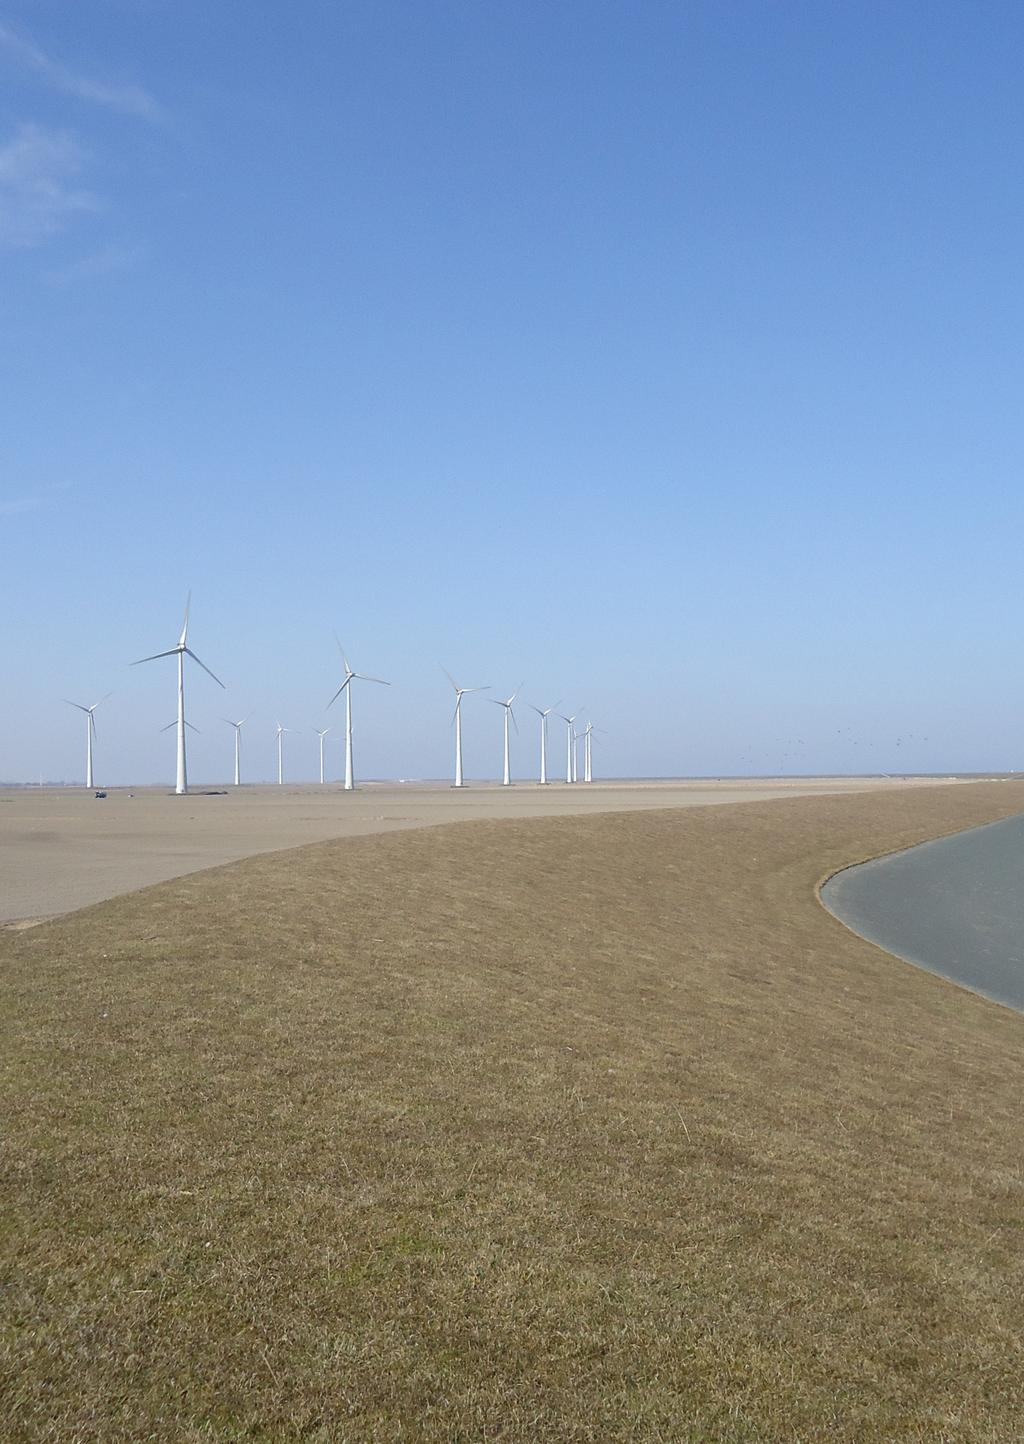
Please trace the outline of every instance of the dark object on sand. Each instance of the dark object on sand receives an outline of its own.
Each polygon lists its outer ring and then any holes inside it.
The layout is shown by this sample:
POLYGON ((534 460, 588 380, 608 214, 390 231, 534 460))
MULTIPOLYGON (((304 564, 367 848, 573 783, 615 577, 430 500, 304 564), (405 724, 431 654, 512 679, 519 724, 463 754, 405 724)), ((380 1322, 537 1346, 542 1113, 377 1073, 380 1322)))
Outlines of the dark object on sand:
POLYGON ((95 793, 95 799, 105 799, 107 796, 107 792, 103 790, 100 790, 95 793))

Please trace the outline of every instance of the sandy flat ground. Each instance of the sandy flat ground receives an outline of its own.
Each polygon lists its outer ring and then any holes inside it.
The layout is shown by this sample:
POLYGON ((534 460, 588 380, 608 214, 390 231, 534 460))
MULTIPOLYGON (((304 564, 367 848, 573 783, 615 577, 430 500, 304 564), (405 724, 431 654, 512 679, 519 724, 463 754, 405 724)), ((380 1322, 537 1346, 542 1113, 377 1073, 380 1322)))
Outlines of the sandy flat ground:
POLYGON ((349 795, 335 786, 253 786, 216 793, 197 790, 182 798, 159 788, 111 789, 102 801, 84 789, 0 789, 0 926, 55 916, 162 881, 249 856, 333 838, 430 826, 463 819, 550 816, 720 804, 807 795, 935 785, 935 779, 808 779, 707 779, 550 785, 520 784, 509 788, 481 783, 458 792, 444 784, 367 784, 349 795))

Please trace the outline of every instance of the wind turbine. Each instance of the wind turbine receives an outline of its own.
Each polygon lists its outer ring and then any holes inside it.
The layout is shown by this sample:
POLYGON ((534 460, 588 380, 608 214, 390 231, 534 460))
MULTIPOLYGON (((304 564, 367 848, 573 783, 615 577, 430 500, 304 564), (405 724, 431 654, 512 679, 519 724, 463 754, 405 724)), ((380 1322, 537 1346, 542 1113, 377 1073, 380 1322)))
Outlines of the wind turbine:
POLYGON ((283 785, 283 735, 294 730, 286 728, 278 721, 276 734, 277 738, 278 762, 278 785, 283 785))
POLYGON ((364 680, 381 685, 390 685, 390 683, 379 679, 356 673, 351 669, 337 636, 335 637, 345 670, 345 679, 328 704, 328 708, 335 702, 342 692, 346 692, 346 757, 344 790, 354 790, 353 759, 352 692, 351 684, 353 680, 364 680))
POLYGON ((325 739, 331 728, 329 727, 321 730, 317 729, 312 729, 317 733, 319 740, 320 764, 320 784, 324 786, 325 780, 325 760, 324 755, 325 739))
POLYGON ((247 717, 237 721, 225 718, 220 719, 229 725, 231 725, 235 730, 234 765, 234 786, 240 786, 240 729, 248 719, 247 717))
POLYGON ((188 790, 186 760, 184 694, 184 658, 187 654, 223 688, 224 685, 187 645, 191 593, 187 598, 183 627, 177 645, 171 649, 139 660, 130 665, 136 665, 167 656, 176 656, 178 673, 177 745, 176 794, 186 794, 188 790))
POLYGON ((568 718, 563 714, 558 714, 567 725, 567 758, 566 781, 569 785, 576 781, 575 750, 573 724, 583 709, 581 708, 577 713, 568 718))
POLYGON ((512 695, 507 700, 487 699, 504 708, 504 753, 503 786, 511 786, 510 771, 510 746, 509 723, 510 719, 515 728, 518 736, 518 726, 512 709, 512 705, 523 684, 522 681, 512 695))
POLYGON ((543 710, 532 704, 529 704, 541 719, 541 727, 540 776, 539 780, 541 785, 547 785, 547 761, 546 757, 547 747, 547 718, 559 703, 543 710))
POLYGON ((454 786, 460 788, 464 786, 463 776, 462 753, 461 708, 462 697, 469 693, 488 690, 489 686, 469 688, 460 688, 451 675, 442 666, 442 669, 456 692, 456 704, 453 719, 456 735, 455 774, 454 786))
POLYGON ((588 721, 583 735, 584 739, 584 782, 589 783, 593 782, 592 769, 592 735, 594 731, 594 725, 592 721, 588 721))
POLYGON ((98 702, 88 707, 66 699, 62 700, 86 714, 87 720, 86 726, 87 738, 87 767, 85 788, 91 791, 94 787, 93 744, 96 729, 95 725, 94 714, 99 705, 113 694, 109 693, 98 702))

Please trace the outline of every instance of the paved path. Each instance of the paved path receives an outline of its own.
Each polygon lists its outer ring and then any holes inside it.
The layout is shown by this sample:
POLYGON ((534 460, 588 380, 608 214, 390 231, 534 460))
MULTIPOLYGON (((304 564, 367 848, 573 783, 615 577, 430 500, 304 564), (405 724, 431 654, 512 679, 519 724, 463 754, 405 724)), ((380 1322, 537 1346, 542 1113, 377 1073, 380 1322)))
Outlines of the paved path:
POLYGON ((845 925, 894 954, 997 1001, 1024 1011, 1024 815, 932 842, 840 872, 822 889, 822 901, 845 925))

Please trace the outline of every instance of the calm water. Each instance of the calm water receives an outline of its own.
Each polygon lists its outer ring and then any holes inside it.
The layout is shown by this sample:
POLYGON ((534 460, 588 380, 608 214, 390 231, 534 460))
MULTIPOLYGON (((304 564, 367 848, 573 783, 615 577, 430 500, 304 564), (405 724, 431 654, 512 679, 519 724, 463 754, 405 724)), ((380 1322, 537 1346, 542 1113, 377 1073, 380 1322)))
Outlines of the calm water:
POLYGON ((1024 814, 852 868, 832 878, 822 890, 822 901, 846 925, 890 952, 996 1000, 1024 1011, 1024 814))

